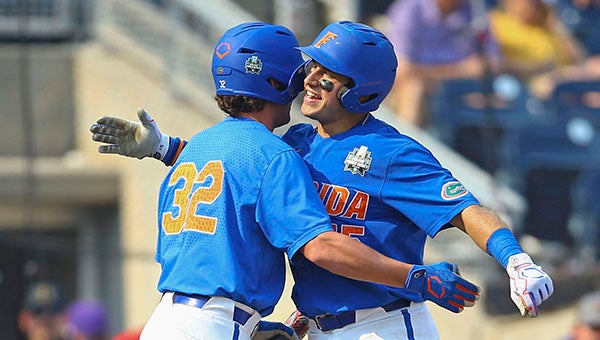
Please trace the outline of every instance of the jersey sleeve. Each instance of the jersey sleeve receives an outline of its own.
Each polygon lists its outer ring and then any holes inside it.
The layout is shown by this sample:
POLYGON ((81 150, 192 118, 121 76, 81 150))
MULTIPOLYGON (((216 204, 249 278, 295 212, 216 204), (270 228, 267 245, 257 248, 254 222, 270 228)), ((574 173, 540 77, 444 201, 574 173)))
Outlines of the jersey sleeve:
POLYGON ((454 217, 467 207, 479 203, 475 197, 445 168, 441 165, 431 152, 417 142, 413 141, 402 146, 394 155, 390 161, 386 177, 381 191, 382 199, 385 203, 393 207, 407 217, 421 229, 432 237, 438 232, 454 217))
POLYGON ((187 141, 182 139, 178 137, 173 137, 169 136, 169 145, 164 157, 160 160, 167 166, 172 166, 177 160, 183 148, 187 145, 187 141))
POLYGON ((256 218, 269 242, 288 254, 288 258, 292 259, 298 250, 309 241, 323 232, 332 230, 330 219, 323 206, 304 162, 293 149, 277 155, 268 167, 263 178, 257 203, 256 218))

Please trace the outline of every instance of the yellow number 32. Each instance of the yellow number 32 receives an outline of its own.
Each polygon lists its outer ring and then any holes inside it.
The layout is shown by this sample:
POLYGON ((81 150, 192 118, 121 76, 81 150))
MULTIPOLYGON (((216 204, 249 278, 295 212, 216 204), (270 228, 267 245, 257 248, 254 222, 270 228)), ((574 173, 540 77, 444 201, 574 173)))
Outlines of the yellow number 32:
POLYGON ((222 191, 222 187, 224 175, 224 170, 221 161, 210 161, 198 172, 194 163, 181 163, 171 174, 169 181, 170 186, 174 185, 182 178, 184 182, 183 187, 174 191, 173 206, 178 208, 179 212, 178 216, 174 217, 172 212, 166 212, 162 214, 162 227, 166 234, 175 234, 187 230, 192 230, 207 233, 214 234, 218 219, 213 217, 204 216, 196 214, 196 207, 200 204, 211 204, 218 198, 222 191), (203 183, 208 177, 212 177, 212 183, 208 186, 201 186, 192 192, 195 183, 203 183))

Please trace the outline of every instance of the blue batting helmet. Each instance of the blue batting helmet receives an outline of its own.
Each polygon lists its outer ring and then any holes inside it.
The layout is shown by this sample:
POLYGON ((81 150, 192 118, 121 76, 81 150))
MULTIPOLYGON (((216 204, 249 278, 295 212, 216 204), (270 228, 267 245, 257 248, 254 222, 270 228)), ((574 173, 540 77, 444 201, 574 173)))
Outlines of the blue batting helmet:
POLYGON ((298 45, 297 39, 291 31, 286 27, 259 22, 250 22, 234 26, 227 31, 215 46, 212 62, 212 72, 216 88, 216 95, 234 96, 239 95, 263 99, 273 102, 283 104, 290 103, 303 88, 304 71, 301 53, 295 49, 298 45), (271 84, 272 80, 276 81, 276 87, 271 84))
POLYGON ((385 35, 377 30, 364 24, 347 21, 338 21, 330 24, 324 28, 311 45, 298 48, 310 58, 333 72, 349 77, 353 80, 354 85, 343 89, 338 93, 341 103, 349 112, 362 113, 376 110, 391 90, 395 77, 397 65, 397 61, 392 45, 385 35))

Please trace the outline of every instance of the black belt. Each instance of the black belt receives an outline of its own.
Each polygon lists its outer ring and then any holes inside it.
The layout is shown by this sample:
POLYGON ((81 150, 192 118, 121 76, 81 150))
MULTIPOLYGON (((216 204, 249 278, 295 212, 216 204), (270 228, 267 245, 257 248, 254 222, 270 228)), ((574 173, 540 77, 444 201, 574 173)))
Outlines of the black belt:
MULTIPOLYGON (((325 332, 341 328, 356 322, 356 311, 347 311, 337 315, 326 314, 315 316, 313 319, 320 330, 325 332)), ((386 312, 390 312, 396 310, 404 308, 409 307, 411 303, 411 301, 407 299, 401 298, 385 305, 381 306, 386 312)))
MULTIPOLYGON (((172 302, 176 304, 181 304, 189 306, 198 308, 202 308, 208 301, 211 297, 210 296, 196 295, 191 295, 177 292, 173 292, 172 302)), ((234 321, 244 326, 246 323, 252 315, 252 314, 236 306, 234 309, 233 320, 234 321)))

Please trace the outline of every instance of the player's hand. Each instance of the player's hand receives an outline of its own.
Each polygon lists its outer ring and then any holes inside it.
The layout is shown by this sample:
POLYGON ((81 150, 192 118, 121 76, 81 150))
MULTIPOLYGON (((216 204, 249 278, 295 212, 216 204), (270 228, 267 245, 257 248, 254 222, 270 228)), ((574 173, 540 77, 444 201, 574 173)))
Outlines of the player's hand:
POLYGON ((474 306, 475 301, 479 299, 480 288, 460 276, 457 266, 446 262, 441 262, 430 265, 414 265, 410 271, 405 284, 405 288, 419 294, 426 300, 431 301, 444 308, 456 313, 460 313, 464 308, 474 306))
POLYGON ((284 323, 287 326, 291 327, 295 332, 299 339, 303 339, 306 334, 308 333, 309 329, 309 318, 303 315, 297 310, 292 313, 284 323))
POLYGON ((260 320, 257 328, 251 336, 251 340, 299 340, 293 329, 280 322, 272 322, 260 320))
POLYGON ((534 263, 526 252, 510 256, 506 270, 510 278, 510 290, 511 298, 520 311, 522 316, 536 317, 538 313, 537 307, 553 293, 554 289, 552 279, 543 271, 541 267, 534 263))
POLYGON ((140 159, 150 156, 161 160, 168 147, 168 136, 162 134, 153 118, 144 110, 140 108, 136 113, 140 122, 136 122, 116 117, 104 116, 98 119, 96 123, 91 125, 90 130, 93 133, 92 140, 108 144, 99 146, 98 149, 99 153, 117 154, 140 159))

